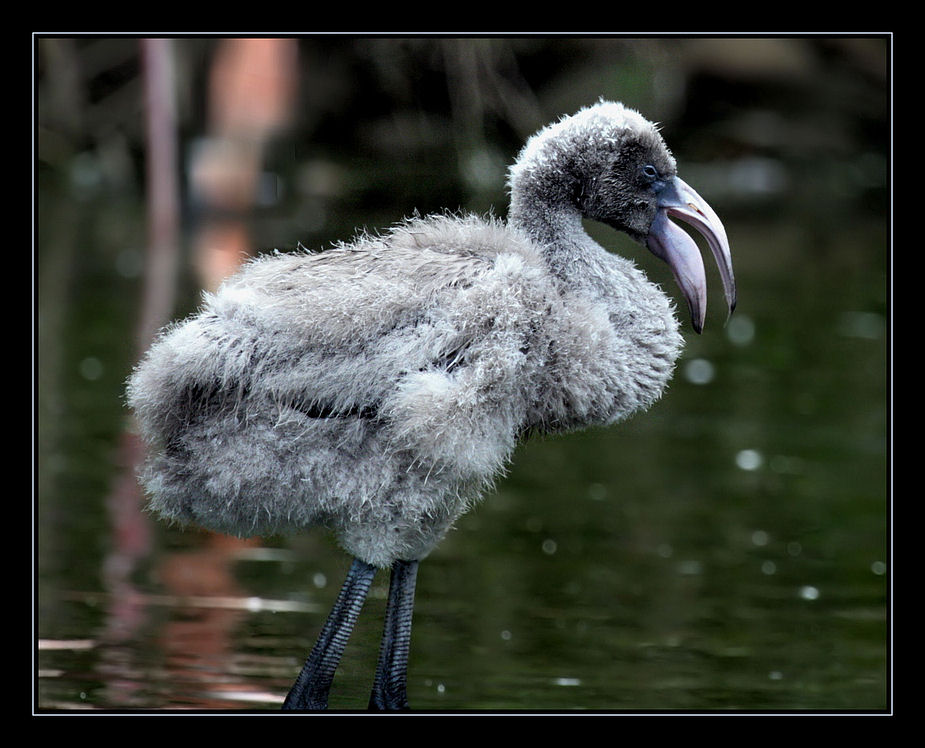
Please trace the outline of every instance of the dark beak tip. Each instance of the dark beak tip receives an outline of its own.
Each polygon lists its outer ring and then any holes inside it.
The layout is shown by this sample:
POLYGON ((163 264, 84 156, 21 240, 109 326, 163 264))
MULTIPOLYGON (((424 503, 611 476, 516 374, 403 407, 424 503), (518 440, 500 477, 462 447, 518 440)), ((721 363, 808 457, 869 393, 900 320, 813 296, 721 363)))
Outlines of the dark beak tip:
POLYGON ((699 318, 696 314, 691 314, 691 322, 693 330, 698 334, 702 334, 703 330, 704 324, 703 320, 699 318))

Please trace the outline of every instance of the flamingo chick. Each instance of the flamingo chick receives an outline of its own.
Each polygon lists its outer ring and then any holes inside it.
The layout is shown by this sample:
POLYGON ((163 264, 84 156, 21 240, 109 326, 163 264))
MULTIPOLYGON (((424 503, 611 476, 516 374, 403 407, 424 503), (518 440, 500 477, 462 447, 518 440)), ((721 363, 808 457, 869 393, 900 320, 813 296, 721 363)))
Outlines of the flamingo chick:
POLYGON ((557 432, 619 421, 657 401, 670 378, 683 343, 671 300, 628 260, 602 249, 582 228, 582 218, 598 220, 631 236, 668 263, 687 301, 694 329, 701 332, 707 307, 704 265, 696 245, 669 217, 689 222, 703 234, 718 262, 730 314, 736 297, 729 245, 722 224, 708 204, 677 176, 674 160, 654 125, 622 104, 602 101, 548 126, 529 139, 509 173, 509 219, 443 215, 407 220, 381 235, 365 235, 323 251, 268 255, 252 261, 205 300, 199 313, 163 330, 128 382, 128 399, 150 453, 141 475, 153 511, 165 518, 243 537, 325 527, 355 559, 331 615, 287 698, 284 709, 324 709, 339 660, 377 568, 392 569, 385 625, 370 708, 406 709, 406 676, 416 570, 460 515, 473 506, 499 476, 520 438, 531 433, 557 432))

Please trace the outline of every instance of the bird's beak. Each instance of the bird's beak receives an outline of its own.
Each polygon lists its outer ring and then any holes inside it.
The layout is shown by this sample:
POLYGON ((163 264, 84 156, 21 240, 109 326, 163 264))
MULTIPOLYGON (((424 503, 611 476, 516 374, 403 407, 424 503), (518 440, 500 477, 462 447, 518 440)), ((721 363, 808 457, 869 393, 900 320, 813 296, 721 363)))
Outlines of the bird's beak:
POLYGON ((646 241, 648 249, 668 264, 689 305, 693 327, 699 334, 703 328, 706 310, 706 279, 703 261, 699 250, 688 234, 669 220, 669 216, 675 217, 695 227, 706 239, 719 267, 730 316, 736 306, 736 288, 728 239, 720 219, 709 205, 697 192, 678 177, 673 177, 658 193, 657 212, 646 241))

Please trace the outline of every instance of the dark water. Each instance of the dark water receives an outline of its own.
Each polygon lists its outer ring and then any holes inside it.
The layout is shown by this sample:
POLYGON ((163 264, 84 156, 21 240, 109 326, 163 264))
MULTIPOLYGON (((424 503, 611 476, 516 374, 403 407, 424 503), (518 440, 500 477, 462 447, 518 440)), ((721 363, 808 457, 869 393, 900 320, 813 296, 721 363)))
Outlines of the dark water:
MULTIPOLYGON (((509 475, 420 567, 408 696, 420 710, 559 710, 876 711, 890 707, 889 277, 890 239, 884 211, 832 193, 810 210, 803 202, 746 208, 710 195, 701 178, 689 177, 725 219, 735 258, 740 305, 724 328, 718 275, 710 275, 712 305, 703 337, 692 335, 670 391, 650 412, 620 426, 530 442, 519 447, 509 475)), ((322 533, 246 543, 161 525, 137 512, 128 424, 119 393, 136 355, 133 328, 141 282, 137 270, 145 233, 141 200, 133 194, 75 196, 52 181, 38 195, 36 430, 35 705, 36 710, 206 709, 277 711, 335 596, 349 561, 322 533)), ((338 673, 331 701, 333 708, 365 709, 374 666, 388 578, 380 573, 338 673)), ((675 294, 663 267, 606 233, 604 241, 633 256, 675 294)), ((382 226, 409 211, 397 205, 373 220, 382 226)))
MULTIPOLYGON (((734 226, 743 309, 725 331, 717 324, 692 342, 668 395, 648 414, 615 428, 529 442, 520 448, 509 476, 422 566, 411 667, 410 698, 420 709, 882 709, 887 703, 888 496, 885 320, 871 309, 883 304, 885 248, 882 226, 855 226, 842 236, 843 266, 833 272, 794 249, 789 262, 750 264, 749 259, 788 242, 770 226, 757 230, 734 226), (762 288, 788 288, 787 303, 762 288)), ((38 706, 45 708, 277 707, 332 600, 348 562, 325 538, 312 536, 239 547, 200 534, 141 523, 115 532, 108 505, 118 488, 119 384, 127 370, 125 333, 113 335, 131 301, 128 287, 99 268, 74 266, 61 348, 40 359, 40 378, 59 377, 40 425, 38 520, 38 706), (132 533, 150 533, 150 543, 128 585, 108 586, 121 547, 136 548, 132 533)), ((378 616, 368 615, 355 633, 333 699, 346 708, 364 706, 378 634, 378 616)), ((386 581, 379 579, 367 611, 381 613, 386 581)))

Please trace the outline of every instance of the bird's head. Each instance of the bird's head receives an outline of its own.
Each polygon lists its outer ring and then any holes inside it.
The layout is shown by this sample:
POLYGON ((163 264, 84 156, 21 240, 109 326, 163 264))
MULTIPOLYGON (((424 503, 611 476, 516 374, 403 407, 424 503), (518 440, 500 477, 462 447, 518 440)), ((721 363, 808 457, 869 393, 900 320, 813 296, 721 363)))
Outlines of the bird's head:
POLYGON ((722 223, 709 204, 678 176, 676 163, 656 126, 635 111, 616 103, 602 101, 544 129, 528 142, 511 172, 512 198, 515 180, 543 185, 547 202, 573 206, 584 217, 602 222, 626 233, 668 264, 688 303, 694 329, 702 331, 706 309, 706 281, 703 261, 695 242, 668 217, 677 218, 693 226, 705 237, 719 266, 730 315, 735 306, 736 292, 729 243, 722 223))

